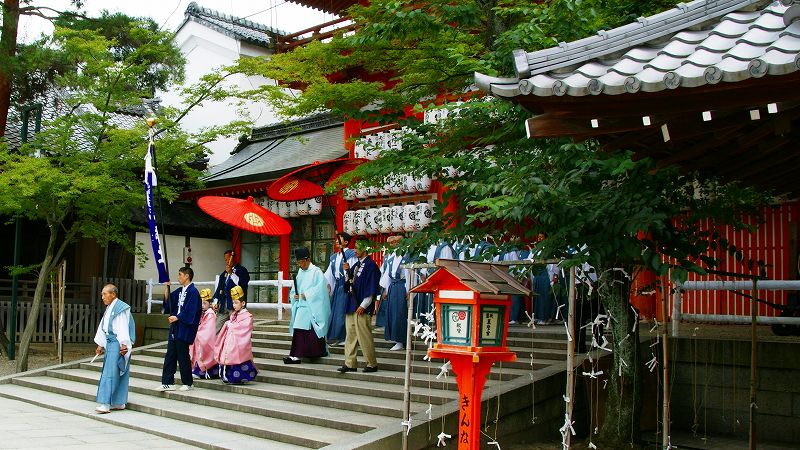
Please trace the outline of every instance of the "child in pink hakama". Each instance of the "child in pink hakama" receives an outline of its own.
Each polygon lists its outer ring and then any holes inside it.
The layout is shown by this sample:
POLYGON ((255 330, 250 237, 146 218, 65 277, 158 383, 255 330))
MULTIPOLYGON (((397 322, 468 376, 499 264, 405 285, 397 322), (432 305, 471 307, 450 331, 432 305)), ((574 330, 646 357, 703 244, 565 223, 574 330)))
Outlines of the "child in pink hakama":
POLYGON ((252 344, 253 317, 246 308, 246 304, 241 287, 235 286, 231 291, 234 311, 227 322, 223 326, 216 340, 215 349, 215 355, 220 366, 219 375, 223 382, 237 384, 245 383, 254 379, 258 371, 253 361, 252 344))
POLYGON ((203 378, 209 379, 219 377, 219 367, 215 355, 216 327, 215 329, 216 315, 210 303, 212 294, 211 289, 204 289, 200 291, 203 312, 195 340, 189 350, 191 359, 193 377, 198 379, 203 378))

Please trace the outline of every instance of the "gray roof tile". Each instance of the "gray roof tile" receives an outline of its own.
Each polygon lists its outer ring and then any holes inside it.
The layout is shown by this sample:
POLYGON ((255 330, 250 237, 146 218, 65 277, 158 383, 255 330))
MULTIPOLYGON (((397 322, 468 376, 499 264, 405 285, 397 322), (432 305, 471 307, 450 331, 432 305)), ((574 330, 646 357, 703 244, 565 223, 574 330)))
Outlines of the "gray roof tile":
POLYGON ((265 47, 268 47, 272 45, 276 36, 286 35, 287 33, 278 29, 271 27, 246 19, 226 14, 207 8, 201 7, 195 2, 191 2, 187 7, 183 24, 189 21, 194 21, 224 34, 238 40, 265 47))
POLYGON ((697 0, 648 18, 571 43, 562 43, 557 47, 525 54, 528 67, 517 67, 518 77, 499 79, 476 73, 476 82, 481 89, 502 97, 525 95, 545 96, 558 95, 583 96, 591 94, 617 95, 627 92, 654 92, 681 87, 694 87, 721 82, 733 82, 761 76, 787 74, 800 70, 800 20, 792 19, 800 8, 799 0, 788 6, 779 1, 749 0, 697 0))
POLYGON ((317 161, 322 161, 339 158, 349 153, 344 146, 343 121, 324 115, 302 119, 288 124, 273 125, 254 129, 249 139, 239 146, 233 155, 222 163, 211 168, 204 179, 208 186, 226 185, 250 181, 264 181, 277 178, 289 170, 307 165, 317 161))

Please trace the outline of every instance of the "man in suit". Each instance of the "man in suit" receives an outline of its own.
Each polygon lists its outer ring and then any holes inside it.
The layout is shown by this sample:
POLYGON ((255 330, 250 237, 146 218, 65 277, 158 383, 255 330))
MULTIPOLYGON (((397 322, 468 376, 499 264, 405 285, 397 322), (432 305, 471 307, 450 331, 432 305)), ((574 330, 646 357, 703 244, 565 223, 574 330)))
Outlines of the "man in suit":
POLYGON ((244 294, 244 300, 246 301, 247 297, 249 278, 249 274, 246 268, 240 264, 234 263, 234 251, 229 249, 224 252, 225 270, 220 274, 218 284, 216 288, 213 300, 214 308, 217 313, 216 331, 219 332, 223 325, 228 320, 233 308, 233 300, 231 296, 231 289, 235 286, 240 286, 244 294))
POLYGON ((186 391, 192 390, 193 380, 189 346, 194 342, 202 314, 202 307, 199 292, 192 282, 193 276, 193 270, 189 267, 182 267, 178 273, 178 281, 182 287, 170 294, 169 300, 165 307, 165 313, 169 314, 169 331, 167 351, 165 355, 160 391, 169 391, 174 390, 174 378, 176 367, 179 365, 182 385, 179 390, 186 391))
POLYGON ((371 324, 375 298, 380 292, 380 272, 378 266, 369 255, 371 249, 366 239, 359 239, 356 243, 356 256, 359 260, 351 267, 346 262, 344 266, 352 283, 349 290, 345 314, 346 331, 345 352, 345 363, 337 371, 344 373, 357 370, 357 349, 359 345, 367 363, 362 372, 377 372, 378 366, 374 348, 374 343, 371 324))

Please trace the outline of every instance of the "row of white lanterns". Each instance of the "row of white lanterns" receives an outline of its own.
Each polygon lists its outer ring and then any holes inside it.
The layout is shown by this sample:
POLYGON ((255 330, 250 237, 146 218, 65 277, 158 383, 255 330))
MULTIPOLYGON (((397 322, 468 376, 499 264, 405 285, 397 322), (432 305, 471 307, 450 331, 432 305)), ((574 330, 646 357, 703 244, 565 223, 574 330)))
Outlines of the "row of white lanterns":
POLYGON ((345 200, 363 199, 380 196, 387 196, 404 194, 423 193, 428 193, 431 187, 431 178, 427 176, 418 177, 408 176, 401 176, 396 181, 387 183, 382 187, 345 188, 343 192, 343 196, 345 200))
POLYGON ((262 197, 258 199, 257 203, 267 209, 283 218, 298 217, 312 215, 319 215, 322 211, 323 200, 321 196, 310 199, 295 201, 279 201, 273 200, 267 197, 262 197))
POLYGON ((346 233, 353 235, 372 235, 385 233, 418 231, 425 228, 430 224, 432 216, 432 205, 428 202, 389 206, 357 210, 350 210, 345 212, 343 218, 343 226, 346 233))

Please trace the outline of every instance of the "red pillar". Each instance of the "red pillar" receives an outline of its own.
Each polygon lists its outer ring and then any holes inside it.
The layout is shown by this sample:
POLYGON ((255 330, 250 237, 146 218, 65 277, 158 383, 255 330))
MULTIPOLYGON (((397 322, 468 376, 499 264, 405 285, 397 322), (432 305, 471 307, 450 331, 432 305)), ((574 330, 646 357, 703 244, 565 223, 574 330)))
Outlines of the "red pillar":
POLYGON ((447 358, 450 362, 457 379, 459 391, 459 406, 458 435, 454 437, 458 445, 458 450, 479 450, 481 441, 480 427, 481 423, 481 397, 488 373, 495 362, 502 361, 506 362, 516 360, 516 355, 512 352, 485 352, 487 353, 429 349, 428 354, 434 358, 447 358))

